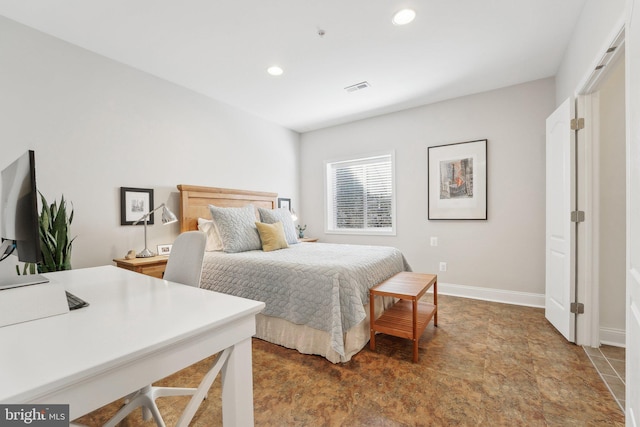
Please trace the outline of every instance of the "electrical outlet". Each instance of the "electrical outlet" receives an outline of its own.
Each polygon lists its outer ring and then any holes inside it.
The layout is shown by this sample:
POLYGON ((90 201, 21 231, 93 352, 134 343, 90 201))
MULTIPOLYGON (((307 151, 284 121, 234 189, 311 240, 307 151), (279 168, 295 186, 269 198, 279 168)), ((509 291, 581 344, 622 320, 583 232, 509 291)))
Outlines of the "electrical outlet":
POLYGON ((438 238, 436 237, 431 237, 430 240, 430 244, 433 248, 434 247, 438 246, 438 238))
POLYGON ((447 270, 447 263, 445 262, 440 262, 439 265, 439 271, 444 272, 448 271, 447 270))

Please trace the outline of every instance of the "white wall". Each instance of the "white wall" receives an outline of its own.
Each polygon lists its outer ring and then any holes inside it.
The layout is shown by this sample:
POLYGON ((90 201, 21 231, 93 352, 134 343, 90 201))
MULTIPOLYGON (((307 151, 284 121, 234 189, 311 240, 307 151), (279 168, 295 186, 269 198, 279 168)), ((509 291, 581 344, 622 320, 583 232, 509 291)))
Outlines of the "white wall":
POLYGON ((625 0, 587 0, 581 14, 556 76, 556 105, 560 105, 568 97, 575 96, 585 83, 589 76, 597 65, 601 57, 624 25, 625 0))
MULTIPOLYGON (((119 187, 154 188, 156 206, 166 200, 174 211, 178 213, 177 184, 191 184, 278 192, 283 197, 291 197, 295 208, 298 200, 298 175, 299 135, 224 104, 0 17, 0 167, 4 167, 28 149, 35 149, 38 187, 51 200, 63 195, 74 203, 75 215, 72 231, 77 237, 74 244, 72 262, 74 268, 109 264, 113 258, 123 256, 128 249, 142 250, 143 246, 143 229, 138 226, 120 226, 119 187)), ((165 226, 157 224, 149 227, 149 247, 172 242, 180 230, 177 224, 165 226)), ((9 261, 0 264, 0 274, 14 274, 9 261)))
POLYGON ((599 186, 600 190, 599 205, 599 260, 600 326, 606 330, 625 331, 626 249, 626 175, 625 112, 625 81, 624 58, 620 58, 616 63, 610 65, 611 71, 599 91, 600 122, 599 169, 599 186))
POLYGON ((553 79, 545 79, 520 85, 407 110, 374 118, 303 134, 300 157, 302 208, 301 222, 308 224, 307 235, 320 237, 321 241, 345 243, 388 245, 401 248, 415 272, 438 272, 440 281, 446 283, 538 294, 544 294, 545 142, 545 119, 554 110, 555 88, 553 79), (390 149, 396 151, 397 207, 397 236, 349 236, 324 234, 324 178, 323 161, 390 149), (428 221, 427 216, 427 147, 488 138, 488 221, 428 221), (448 272, 437 271, 439 261, 448 262, 448 272), (429 236, 439 237, 439 247, 430 247, 429 236))

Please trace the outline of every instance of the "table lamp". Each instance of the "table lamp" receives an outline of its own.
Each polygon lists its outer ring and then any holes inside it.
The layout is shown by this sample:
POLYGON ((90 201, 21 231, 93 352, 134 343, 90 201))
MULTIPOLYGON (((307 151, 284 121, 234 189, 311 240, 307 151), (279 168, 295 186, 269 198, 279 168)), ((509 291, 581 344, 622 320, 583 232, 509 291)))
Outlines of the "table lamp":
POLYGON ((177 216, 167 208, 165 203, 162 203, 161 205, 154 209, 150 211, 138 220, 132 224, 135 225, 144 220, 144 229, 145 247, 143 251, 136 255, 137 258, 143 258, 155 256, 156 254, 149 250, 147 246, 147 221, 150 215, 156 211, 162 208, 162 221, 163 225, 169 224, 177 221, 177 216))

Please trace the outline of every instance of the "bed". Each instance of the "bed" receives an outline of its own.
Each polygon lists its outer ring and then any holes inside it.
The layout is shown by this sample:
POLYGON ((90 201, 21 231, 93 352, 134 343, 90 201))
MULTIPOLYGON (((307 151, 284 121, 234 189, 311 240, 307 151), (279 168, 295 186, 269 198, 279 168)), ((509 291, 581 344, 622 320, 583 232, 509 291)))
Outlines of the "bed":
MULTIPOLYGON (((369 288, 401 271, 411 271, 401 252, 395 248, 379 246, 345 245, 322 243, 296 243, 285 249, 272 251, 250 250, 228 253, 221 251, 210 251, 205 254, 201 284, 202 288, 266 302, 266 309, 257 316, 256 337, 303 353, 320 355, 333 363, 346 362, 366 345, 369 339, 369 288)), ((180 196, 180 220, 181 232, 198 229, 199 220, 211 218, 210 204, 221 208, 239 208, 251 205, 256 209, 276 210, 277 194, 273 193, 184 185, 178 185, 180 196)), ((391 298, 375 305, 380 312, 394 302, 391 298)))

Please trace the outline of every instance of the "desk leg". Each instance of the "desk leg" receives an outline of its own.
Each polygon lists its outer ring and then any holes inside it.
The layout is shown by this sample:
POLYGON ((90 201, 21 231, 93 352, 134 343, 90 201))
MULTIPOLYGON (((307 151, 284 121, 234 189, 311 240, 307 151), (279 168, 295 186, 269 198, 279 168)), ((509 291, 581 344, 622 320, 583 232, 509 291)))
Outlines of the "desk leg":
POLYGON ((226 363, 222 369, 222 404, 223 426, 254 426, 252 364, 252 350, 251 337, 234 345, 233 349, 226 363))

